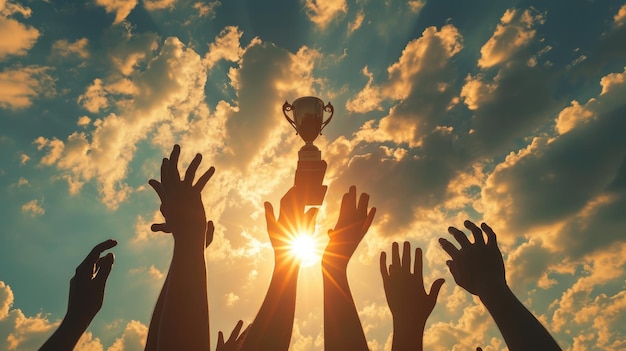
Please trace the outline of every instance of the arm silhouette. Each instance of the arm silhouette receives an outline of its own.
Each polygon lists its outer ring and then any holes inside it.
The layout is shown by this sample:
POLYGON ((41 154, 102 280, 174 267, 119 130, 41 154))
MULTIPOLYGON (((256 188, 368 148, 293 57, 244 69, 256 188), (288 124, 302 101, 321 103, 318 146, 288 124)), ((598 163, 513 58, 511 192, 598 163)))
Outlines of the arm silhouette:
POLYGON ((281 199, 279 219, 276 220, 273 208, 269 202, 265 202, 265 213, 270 240, 274 251, 274 269, 269 288, 262 305, 254 321, 250 326, 241 350, 271 350, 275 351, 288 350, 292 332, 295 312, 297 281, 300 263, 289 251, 289 241, 295 234, 304 229, 312 230, 317 212, 317 208, 313 208, 304 213, 306 199, 293 186, 281 199))
MULTIPOLYGON (((161 290, 151 318, 145 347, 144 351, 153 351, 157 350, 158 338, 158 333, 165 297, 167 293, 167 287, 169 283, 170 269, 168 269, 168 273, 161 290)), ((208 248, 213 239, 214 227, 212 221, 208 221, 208 229, 206 233, 206 237, 205 248, 208 248)), ((157 231, 158 226, 153 228, 157 231)))
POLYGON ((100 258, 100 253, 117 245, 117 241, 109 239, 96 245, 76 269, 74 277, 70 281, 70 286, 68 306, 66 314, 60 326, 46 342, 41 346, 40 351, 47 351, 72 350, 93 319, 102 307, 106 282, 111 271, 114 260, 114 256, 111 252, 100 258))
POLYGON ((562 350, 549 333, 534 316, 515 296, 506 283, 504 262, 500 251, 498 247, 495 233, 487 224, 483 223, 480 228, 468 220, 463 223, 472 233, 475 242, 471 244, 466 235, 459 229, 452 227, 448 228, 449 233, 453 235, 462 248, 458 249, 446 239, 439 240, 442 247, 453 259, 446 262, 457 284, 472 294, 477 295, 490 313, 502 334, 507 345, 511 351, 524 350, 562 350), (487 242, 484 238, 483 231, 487 237, 487 242))
POLYGON ((440 289, 445 279, 437 279, 432 285, 429 293, 424 289, 422 258, 422 252, 420 248, 415 249, 413 274, 411 271, 411 250, 409 242, 404 242, 402 258, 400 256, 398 243, 394 242, 392 246, 392 263, 387 270, 386 253, 382 252, 380 256, 380 268, 387 301, 393 317, 393 334, 392 351, 409 350, 423 350, 423 334, 427 319, 435 306, 440 289))
POLYGON ((362 193, 357 204, 356 191, 356 186, 351 186, 348 192, 343 197, 339 216, 335 229, 328 232, 329 240, 322 259, 324 302, 324 336, 325 350, 329 351, 340 350, 367 350, 368 346, 348 283, 347 274, 347 266, 349 261, 372 222, 376 209, 372 208, 368 213, 369 194, 362 193))
POLYGON ((161 307, 157 306, 157 314, 161 314, 156 325, 151 322, 151 327, 158 327, 158 331, 153 329, 149 333, 156 333, 156 350, 208 350, 210 346, 206 271, 204 253, 206 238, 211 236, 213 228, 212 222, 207 222, 201 198, 201 191, 214 173, 213 166, 200 176, 197 182, 193 184, 196 172, 202 158, 200 154, 196 154, 189 166, 182 181, 178 169, 178 160, 180 153, 180 147, 175 145, 169 159, 164 157, 161 168, 161 182, 152 179, 148 182, 154 189, 162 202, 161 211, 167 222, 152 225, 152 230, 172 233, 174 238, 174 249, 161 307))
POLYGON ((221 330, 218 333, 218 338, 216 351, 238 351, 240 350, 247 335, 250 325, 244 331, 240 333, 241 329, 243 325, 243 321, 239 320, 232 332, 228 340, 224 341, 224 336, 221 330))

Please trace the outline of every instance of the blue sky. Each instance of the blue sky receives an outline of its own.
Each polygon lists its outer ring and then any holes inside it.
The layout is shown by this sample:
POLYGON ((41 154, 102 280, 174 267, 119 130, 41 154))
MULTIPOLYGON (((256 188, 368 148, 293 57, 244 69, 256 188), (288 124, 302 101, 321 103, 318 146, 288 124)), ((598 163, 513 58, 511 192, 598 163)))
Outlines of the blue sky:
MULTIPOLYGON (((424 249, 426 283, 443 276, 446 280, 425 334, 425 347, 434 350, 501 350, 506 348, 490 317, 477 300, 454 284, 437 241, 450 225, 460 226, 465 218, 488 222, 496 231, 506 262, 507 278, 515 293, 548 327, 564 350, 620 350, 626 348, 626 241, 626 137, 626 4, 622 1, 377 1, 369 0, 229 1, 163 0, 21 1, 0 1, 0 191, 2 202, 0 245, 0 349, 29 350, 37 347, 50 335, 65 312, 69 280, 76 266, 93 245, 110 237, 119 241, 103 308, 81 341, 80 350, 139 350, 171 256, 172 237, 148 231, 151 223, 161 221, 158 199, 146 181, 158 176, 160 161, 176 142, 182 145, 181 161, 186 165, 197 151, 204 155, 201 171, 213 165, 218 170, 203 193, 207 216, 216 222, 216 237, 207 254, 212 335, 231 329, 239 318, 250 323, 261 304, 272 270, 271 251, 263 217, 263 200, 276 205, 293 180, 300 140, 282 117, 281 104, 311 94, 335 106, 334 119, 316 141, 328 166, 325 182, 330 188, 318 219, 317 235, 322 241, 336 219, 339 200, 350 184, 369 194, 378 214, 349 267, 350 283, 371 350, 390 350, 391 321, 378 272, 378 254, 394 241, 408 240, 424 249)), ((320 264, 302 268, 292 350, 318 350, 323 348, 320 264)))

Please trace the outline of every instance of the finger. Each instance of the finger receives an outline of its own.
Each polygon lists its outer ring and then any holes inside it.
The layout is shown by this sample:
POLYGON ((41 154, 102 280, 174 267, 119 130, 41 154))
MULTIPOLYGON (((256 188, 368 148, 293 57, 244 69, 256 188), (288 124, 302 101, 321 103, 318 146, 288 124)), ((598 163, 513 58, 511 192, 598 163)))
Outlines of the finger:
POLYGON ((157 232, 172 233, 172 231, 168 224, 166 223, 155 223, 151 225, 151 231, 153 232, 157 232))
POLYGON ((270 202, 265 202, 264 204, 266 221, 268 228, 270 225, 274 225, 276 224, 276 220, 274 212, 273 207, 270 202))
POLYGON ((461 231, 454 227, 448 227, 448 232, 454 236, 457 241, 461 246, 462 249, 471 245, 471 244, 467 238, 467 236, 461 231))
POLYGON ((454 279, 457 284, 458 285, 460 286, 457 279, 458 275, 458 269, 455 262, 453 260, 449 260, 445 262, 448 267, 450 272, 454 279))
POLYGON ((456 258, 459 252, 459 250, 451 243, 446 239, 440 237, 439 242, 439 243, 444 251, 445 251, 449 254, 452 259, 456 258))
POLYGON ((414 266, 414 270, 413 274, 417 277, 419 285, 423 287, 423 264, 422 251, 419 247, 415 249, 414 266))
POLYGON ((464 223, 465 227, 471 231, 473 235, 474 239, 474 243, 480 245, 484 245, 485 243, 482 230, 472 222, 468 220, 467 219, 464 223))
POLYGON ((395 241, 392 245, 392 261, 391 265, 395 267, 400 267, 400 261, 399 248, 399 244, 396 242, 395 241))
POLYGON ((316 208, 310 208, 305 214, 305 221, 304 226, 308 231, 312 232, 315 226, 316 217, 320 209, 316 208))
POLYGON ((167 158, 163 158, 162 161, 160 172, 161 172, 161 183, 166 184, 167 184, 169 180, 168 169, 169 161, 167 158))
POLYGON ((430 297, 435 301, 436 301, 441 288, 445 281, 443 278, 438 278, 431 286, 430 291, 428 294, 429 298, 430 297))
POLYGON ((488 225, 486 223, 482 223, 481 226, 481 227, 486 234, 488 239, 487 244, 497 246, 497 242, 496 235, 492 228, 488 225))
POLYGON ((192 184, 194 177, 195 179, 195 174, 199 166, 202 159, 202 155, 198 153, 197 153, 190 164, 189 165, 185 173, 185 176, 183 181, 188 184, 192 184))
MULTIPOLYGON (((367 214, 367 209, 369 201, 369 194, 363 192, 359 198, 359 201, 357 207, 357 213, 362 216, 365 217, 367 214)), ((356 197, 356 192, 355 195, 356 197)))
POLYGON ((241 333, 237 339, 237 348, 238 350, 241 349, 241 345, 245 339, 249 331, 252 324, 249 324, 241 333))
POLYGON ((102 242, 98 244, 93 248, 80 265, 81 266, 85 266, 89 267, 96 263, 102 252, 111 248, 117 245, 117 241, 112 239, 107 240, 102 242))
POLYGON ((354 186, 350 186, 349 191, 345 193, 343 197, 341 206, 340 213, 346 213, 344 214, 350 213, 355 210, 356 202, 356 186, 352 185, 354 186))
POLYGON ((476 351, 482 351, 484 350, 480 347, 478 347, 477 346, 476 351))
POLYGON ((241 320, 239 320, 231 333, 228 341, 231 342, 235 342, 243 325, 243 321, 241 320))
POLYGON ((198 180, 194 186, 194 188, 198 190, 198 191, 202 191, 205 186, 207 183, 211 178, 215 172, 215 168, 211 166, 198 180))
POLYGON ((376 208, 374 207, 372 208, 371 208, 364 222, 362 229, 363 234, 367 233, 367 232, 373 221, 374 217, 376 213, 376 208))
POLYGON ((224 346, 224 337, 222 331, 218 331, 218 337, 217 346, 217 350, 215 351, 219 350, 219 348, 224 346))
POLYGON ((114 261, 114 253, 109 253, 98 260, 98 269, 97 274, 94 280, 103 286, 103 288, 106 283, 106 281, 112 269, 114 261))
POLYGON ((207 223, 207 228, 205 234, 205 248, 207 248, 212 242, 214 237, 214 233, 215 227, 213 221, 209 220, 207 223))
POLYGON ((379 260, 380 271, 383 281, 383 285, 386 287, 389 276, 386 260, 386 252, 382 251, 380 255, 380 262, 379 260))
POLYGON ((162 203, 165 202, 165 191, 162 184, 156 180, 152 179, 151 178, 148 182, 149 184, 155 191, 159 197, 159 198, 162 203))
POLYGON ((410 266, 411 260, 410 243, 406 240, 403 244, 402 262, 401 265, 402 269, 410 273, 410 266))
POLYGON ((180 175, 178 169, 178 162, 180 154, 180 146, 177 144, 174 146, 169 158, 168 165, 168 176, 172 182, 174 180, 180 181, 180 175))

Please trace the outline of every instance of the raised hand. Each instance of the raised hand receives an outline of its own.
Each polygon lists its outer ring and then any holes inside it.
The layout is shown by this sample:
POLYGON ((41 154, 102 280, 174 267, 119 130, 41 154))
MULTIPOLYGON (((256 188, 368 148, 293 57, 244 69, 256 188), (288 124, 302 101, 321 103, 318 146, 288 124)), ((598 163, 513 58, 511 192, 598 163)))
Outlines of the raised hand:
POLYGON ((167 222, 154 224, 150 227, 154 231, 161 231, 174 234, 175 240, 187 240, 197 239, 201 233, 205 247, 212 241, 213 229, 213 223, 207 222, 201 198, 201 192, 216 170, 212 166, 198 178, 197 183, 193 184, 196 172, 202 159, 201 154, 196 154, 185 173, 184 179, 181 180, 178 168, 178 161, 180 153, 180 145, 175 145, 169 158, 164 158, 161 167, 161 182, 151 179, 149 183, 157 193, 162 203, 160 209, 167 222))
POLYGON ((497 244, 496 235, 490 227, 486 223, 481 224, 482 230, 473 223, 467 219, 464 223, 465 227, 472 232, 474 243, 470 243, 466 235, 461 231, 453 226, 448 228, 449 233, 453 235, 462 248, 459 249, 447 240, 442 238, 439 241, 443 249, 449 254, 452 259, 446 262, 457 284, 472 294, 477 295, 481 297, 487 290, 495 288, 502 288, 506 287, 505 270, 502 255, 497 244), (483 231, 487 236, 487 241, 484 240, 483 231))
POLYGON ((306 198, 295 187, 291 187, 281 199, 280 206, 280 211, 278 221, 275 217, 273 207, 270 202, 265 202, 265 215, 269 237, 277 259, 294 258, 288 254, 290 242, 294 236, 303 231, 312 231, 314 227, 316 216, 318 212, 318 208, 311 208, 305 213, 304 211, 306 198))
POLYGON ((380 260, 380 269, 387 301, 393 316, 394 334, 392 347, 393 351, 402 350, 422 350, 422 337, 426 321, 435 306, 440 289, 445 279, 437 279, 432 285, 428 294, 425 290, 422 269, 422 252, 420 248, 415 249, 413 273, 411 273, 411 251, 410 244, 407 240, 403 246, 403 253, 400 257, 398 243, 394 242, 392 246, 392 263, 387 270, 386 253, 381 251, 380 260))
POLYGON ((73 349, 82 334, 102 307, 106 282, 114 262, 113 252, 101 257, 101 253, 117 245, 117 241, 110 239, 96 245, 76 269, 75 274, 71 279, 67 312, 60 326, 39 350, 68 350, 73 349))
POLYGON ((462 248, 458 249, 447 240, 442 238, 439 241, 442 247, 452 258, 447 264, 457 284, 472 294, 477 295, 490 313, 503 336, 510 351, 535 350, 561 350, 557 343, 543 326, 525 306, 515 296, 506 283, 504 262, 496 240, 496 234, 487 224, 483 223, 480 228, 467 219, 463 225, 472 232, 474 243, 471 243, 463 232, 453 227, 448 228, 449 233, 453 235, 462 248), (485 242, 483 231, 488 238, 485 242))
POLYGON ((300 262, 289 252, 290 240, 301 231, 313 229, 318 208, 313 208, 304 213, 306 195, 293 187, 281 199, 279 217, 276 221, 273 208, 269 202, 265 202, 265 214, 270 241, 274 250, 275 263, 270 285, 262 305, 243 342, 242 351, 265 350, 272 350, 277 351, 288 350, 293 328, 298 275, 300 262))
POLYGON ((348 263, 371 224, 376 211, 375 207, 368 211, 369 194, 363 193, 356 204, 356 187, 351 186, 348 192, 343 197, 339 216, 335 229, 328 232, 330 239, 324 252, 322 262, 324 294, 324 342, 326 351, 353 350, 368 350, 367 343, 350 289, 347 277, 347 267, 348 263))
POLYGON ((224 341, 224 336, 221 330, 218 333, 218 338, 216 351, 239 351, 244 341, 250 326, 247 327, 244 331, 240 333, 241 329, 243 325, 243 321, 239 320, 230 335, 228 340, 224 341))
POLYGON ((338 220, 334 230, 328 230, 329 240, 323 256, 323 264, 329 264, 341 267, 346 267, 350 259, 369 228, 376 212, 376 208, 372 208, 368 211, 369 195, 365 193, 361 194, 358 203, 356 201, 356 186, 351 186, 348 191, 343 197, 338 220))

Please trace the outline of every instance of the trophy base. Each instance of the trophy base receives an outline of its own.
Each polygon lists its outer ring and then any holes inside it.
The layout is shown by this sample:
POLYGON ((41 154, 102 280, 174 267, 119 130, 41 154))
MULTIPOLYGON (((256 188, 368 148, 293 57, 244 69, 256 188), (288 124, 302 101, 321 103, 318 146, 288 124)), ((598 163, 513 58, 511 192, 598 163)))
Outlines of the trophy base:
POLYGON ((302 161, 321 161, 321 152, 315 145, 311 144, 305 144, 298 152, 298 156, 299 162, 302 161))
MULTIPOLYGON (((318 206, 322 204, 327 188, 328 187, 322 184, 327 166, 326 161, 320 159, 321 152, 317 150, 318 160, 303 159, 301 152, 299 152, 299 160, 295 175, 295 188, 303 195, 306 200, 306 205, 311 206, 318 206)), ((307 154, 306 154, 303 156, 312 156, 307 154)))

